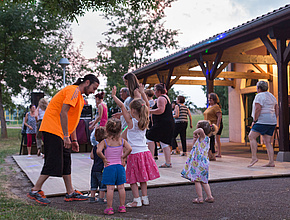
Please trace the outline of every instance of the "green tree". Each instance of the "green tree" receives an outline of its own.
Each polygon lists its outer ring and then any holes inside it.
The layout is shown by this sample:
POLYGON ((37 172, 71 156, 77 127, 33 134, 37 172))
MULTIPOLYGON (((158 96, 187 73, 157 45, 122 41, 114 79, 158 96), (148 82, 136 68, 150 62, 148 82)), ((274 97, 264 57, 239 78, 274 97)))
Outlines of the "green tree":
MULTIPOLYGON (((105 11, 113 10, 120 6, 130 7, 132 10, 137 11, 141 8, 152 8, 150 9, 158 8, 160 1, 150 0, 37 0, 10 0, 9 2, 17 4, 20 3, 25 3, 36 4, 37 2, 43 5, 43 6, 48 12, 54 16, 60 16, 71 21, 77 20, 77 16, 83 16, 86 12, 91 10, 94 11, 100 11, 98 10, 105 11)), ((0 5, 5 4, 5 0, 1 0, 0 5)))
MULTIPOLYGON (((99 41, 98 46, 100 50, 95 61, 99 64, 98 71, 107 78, 108 91, 111 91, 112 86, 116 85, 119 89, 124 86, 122 79, 122 76, 129 71, 139 68, 153 61, 151 57, 153 53, 159 50, 173 48, 177 48, 177 42, 174 38, 178 35, 178 31, 165 29, 163 19, 165 16, 164 9, 169 6, 175 0, 163 0, 159 2, 159 7, 153 11, 144 6, 140 6, 138 12, 130 7, 120 6, 114 10, 106 11, 103 16, 110 22, 108 23, 109 29, 107 32, 103 33, 106 37, 105 43, 99 41)), ((107 102, 109 107, 113 103, 110 97, 107 96, 107 102)))
MULTIPOLYGON (((0 5, 0 97, 0 108, 1 130, 1 138, 7 138, 7 132, 4 114, 4 107, 9 108, 9 96, 21 94, 25 90, 28 94, 35 89, 40 90, 45 92, 54 91, 62 86, 62 70, 58 64, 61 57, 66 56, 70 56, 73 60, 77 60, 80 56, 78 51, 75 51, 71 48, 73 43, 70 31, 69 26, 61 16, 52 16, 38 4, 27 3, 27 4, 6 2, 0 5)), ((68 81, 77 77, 76 70, 74 67, 78 66, 78 69, 83 69, 84 63, 77 65, 73 61, 66 73, 68 81)))

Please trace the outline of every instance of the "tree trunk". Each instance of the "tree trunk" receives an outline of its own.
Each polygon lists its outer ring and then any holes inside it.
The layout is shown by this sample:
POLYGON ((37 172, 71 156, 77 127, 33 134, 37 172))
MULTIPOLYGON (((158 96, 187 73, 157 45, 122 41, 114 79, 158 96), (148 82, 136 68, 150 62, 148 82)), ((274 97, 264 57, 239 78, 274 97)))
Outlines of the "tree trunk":
POLYGON ((2 94, 2 87, 0 83, 0 112, 1 128, 1 138, 8 138, 7 131, 6 123, 4 113, 3 103, 2 94))

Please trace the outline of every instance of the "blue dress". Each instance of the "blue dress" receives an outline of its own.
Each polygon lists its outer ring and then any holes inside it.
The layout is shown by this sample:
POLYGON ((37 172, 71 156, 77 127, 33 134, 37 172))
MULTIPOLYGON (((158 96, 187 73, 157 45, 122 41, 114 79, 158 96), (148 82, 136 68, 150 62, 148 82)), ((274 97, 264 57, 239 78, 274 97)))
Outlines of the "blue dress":
POLYGON ((183 177, 192 181, 200 181, 204 183, 208 183, 209 162, 208 156, 209 144, 209 137, 206 136, 203 141, 200 142, 198 138, 194 145, 186 162, 185 166, 182 171, 181 173, 182 177, 183 177))

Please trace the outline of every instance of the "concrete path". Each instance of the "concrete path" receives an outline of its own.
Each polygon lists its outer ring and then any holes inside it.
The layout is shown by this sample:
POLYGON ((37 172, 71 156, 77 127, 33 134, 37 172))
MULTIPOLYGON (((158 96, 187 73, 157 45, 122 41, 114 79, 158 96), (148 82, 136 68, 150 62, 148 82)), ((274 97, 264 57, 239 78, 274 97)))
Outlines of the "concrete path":
MULTIPOLYGON (((252 168, 246 167, 250 163, 250 159, 245 157, 235 156, 231 152, 231 155, 226 155, 221 158, 217 158, 217 161, 211 161, 210 166, 209 181, 211 182, 244 179, 284 176, 290 176, 290 162, 276 162, 276 167, 272 168, 261 167, 269 161, 262 159, 252 168)), ((89 157, 89 153, 72 153, 72 180, 75 188, 81 191, 89 191, 90 187, 90 176, 92 161, 89 157)), ((187 157, 182 157, 178 155, 173 155, 172 158, 173 168, 159 168, 161 178, 148 182, 148 187, 155 187, 169 185, 189 184, 189 181, 181 177, 180 173, 186 161, 187 157)), ((43 163, 43 159, 33 154, 30 158, 26 155, 14 155, 13 158, 34 185, 39 176, 43 163)), ((44 183, 43 190, 47 196, 52 196, 63 195, 65 192, 64 184, 62 178, 51 177, 44 183)), ((159 167, 164 161, 164 156, 160 152, 159 158, 156 162, 159 167)))

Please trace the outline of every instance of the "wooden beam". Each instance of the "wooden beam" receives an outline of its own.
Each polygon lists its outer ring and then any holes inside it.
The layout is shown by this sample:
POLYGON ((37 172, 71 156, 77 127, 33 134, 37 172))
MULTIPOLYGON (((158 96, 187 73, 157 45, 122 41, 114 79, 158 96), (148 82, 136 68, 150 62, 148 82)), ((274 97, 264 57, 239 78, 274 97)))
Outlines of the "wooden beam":
POLYGON ((229 63, 223 63, 217 70, 215 75, 214 78, 217 78, 222 71, 223 69, 227 67, 229 63))
POLYGON ((172 87, 172 85, 173 85, 179 80, 180 76, 177 76, 175 79, 170 82, 170 87, 172 87))
MULTIPOLYGON (((175 84, 182 85, 206 85, 206 80, 187 80, 176 78, 170 82, 170 84, 171 86, 175 84)), ((217 86, 234 86, 234 82, 230 80, 214 80, 214 85, 217 86)), ((148 79, 147 82, 149 84, 155 84, 159 82, 156 80, 148 79)))
POLYGON ((223 50, 219 50, 214 61, 214 65, 210 68, 210 77, 213 81, 215 79, 215 75, 217 75, 216 72, 217 72, 217 68, 220 62, 223 52, 223 50))
POLYGON ((267 36, 264 36, 260 37, 260 38, 266 47, 267 49, 271 54, 277 63, 277 50, 273 44, 269 39, 267 36))
POLYGON ((249 86, 251 87, 247 87, 243 89, 240 89, 241 94, 256 93, 257 91, 257 87, 255 86, 249 86))
POLYGON ((251 64, 259 71, 261 72, 259 73, 265 73, 263 74, 267 73, 257 64, 251 64))
POLYGON ((290 45, 289 43, 283 54, 283 61, 287 63, 289 62, 290 56, 290 45))
MULTIPOLYGON (((224 53, 222 57, 221 58, 220 62, 231 63, 235 63, 254 64, 271 64, 276 65, 276 60, 270 55, 256 55, 238 54, 224 53)), ((211 55, 204 55, 203 58, 204 61, 213 61, 215 58, 215 54, 211 55)))
POLYGON ((170 69, 167 76, 166 83, 166 89, 169 90, 171 77, 174 70, 174 68, 170 68, 170 69))
MULTIPOLYGON (((221 72, 218 76, 220 78, 228 78, 245 79, 243 78, 250 79, 270 79, 271 75, 272 74, 266 73, 256 73, 238 72, 229 71, 225 72, 221 72)), ((195 71, 185 70, 181 70, 183 71, 174 72, 173 76, 177 76, 192 77, 204 77, 203 73, 200 71, 195 71)))
POLYGON ((254 40, 243 43, 237 44, 239 45, 234 45, 234 46, 229 48, 225 50, 225 53, 239 53, 241 54, 254 49, 258 48, 265 45, 263 43, 259 38, 254 39, 254 40))

